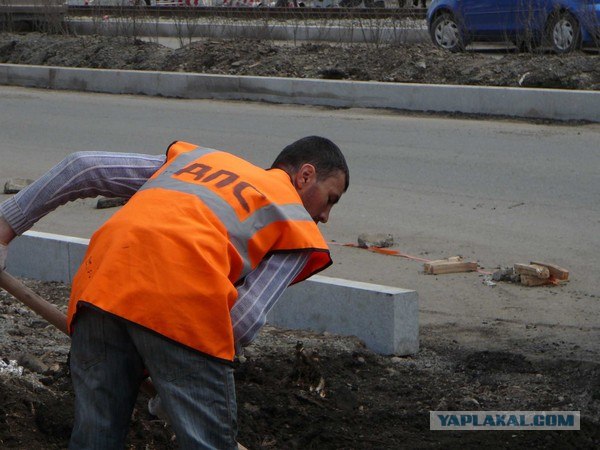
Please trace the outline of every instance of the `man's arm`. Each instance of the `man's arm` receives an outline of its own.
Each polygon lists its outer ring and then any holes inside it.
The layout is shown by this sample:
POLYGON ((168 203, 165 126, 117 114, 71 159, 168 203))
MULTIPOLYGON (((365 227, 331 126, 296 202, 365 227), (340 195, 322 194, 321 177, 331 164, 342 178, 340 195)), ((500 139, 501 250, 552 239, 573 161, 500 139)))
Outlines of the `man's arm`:
POLYGON ((30 228, 41 218, 61 205, 73 200, 104 195, 110 197, 131 197, 139 188, 164 162, 164 156, 154 156, 138 154, 98 152, 78 152, 70 155, 29 186, 11 198, 0 204, 0 212, 18 236, 30 228))
POLYGON ((8 243, 16 236, 28 230, 40 219, 61 205, 73 200, 101 195, 109 197, 131 197, 164 162, 166 157, 140 154, 99 152, 77 152, 68 156, 33 183, 12 197, 0 204, 0 270, 4 267, 8 243))
POLYGON ((301 271, 308 260, 311 251, 301 251, 303 252, 277 253, 271 255, 246 277, 243 284, 238 287, 238 298, 231 311, 231 317, 234 333, 236 348, 236 353, 240 353, 242 347, 249 345, 255 338, 266 321, 266 316, 285 290, 301 271))

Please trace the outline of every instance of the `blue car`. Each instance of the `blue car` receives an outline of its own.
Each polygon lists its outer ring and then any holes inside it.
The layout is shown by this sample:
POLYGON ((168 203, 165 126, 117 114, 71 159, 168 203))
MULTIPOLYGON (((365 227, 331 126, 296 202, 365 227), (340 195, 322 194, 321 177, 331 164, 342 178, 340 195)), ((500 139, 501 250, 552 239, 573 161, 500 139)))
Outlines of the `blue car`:
POLYGON ((511 41, 522 50, 530 50, 540 46, 551 47, 556 53, 567 53, 578 49, 584 44, 600 45, 600 0, 432 0, 427 12, 427 23, 432 40, 437 46, 455 52, 464 50, 465 46, 474 41, 493 41, 498 42, 511 41))

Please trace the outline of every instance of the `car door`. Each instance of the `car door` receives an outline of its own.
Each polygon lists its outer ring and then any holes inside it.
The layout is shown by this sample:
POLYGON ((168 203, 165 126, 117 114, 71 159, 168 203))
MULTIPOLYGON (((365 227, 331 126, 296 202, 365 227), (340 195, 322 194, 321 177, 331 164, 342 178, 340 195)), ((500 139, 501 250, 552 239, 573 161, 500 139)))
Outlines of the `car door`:
POLYGON ((483 38, 487 37, 495 39, 502 38, 506 33, 510 33, 515 27, 518 8, 518 2, 524 0, 462 0, 462 15, 465 25, 465 29, 477 37, 483 38))
POLYGON ((538 34, 542 31, 546 18, 555 5, 559 5, 556 0, 518 0, 518 9, 514 28, 517 35, 538 34))

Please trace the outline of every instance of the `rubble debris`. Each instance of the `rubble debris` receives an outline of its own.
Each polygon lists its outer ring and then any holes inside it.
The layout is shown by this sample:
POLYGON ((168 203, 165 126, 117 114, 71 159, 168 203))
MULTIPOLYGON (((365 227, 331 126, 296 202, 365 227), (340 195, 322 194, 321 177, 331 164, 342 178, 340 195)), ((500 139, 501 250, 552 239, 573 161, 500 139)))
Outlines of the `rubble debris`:
POLYGON ((454 256, 446 259, 436 260, 424 263, 424 272, 427 274, 435 274, 433 275, 442 274, 455 273, 476 271, 478 269, 478 265, 476 262, 464 261, 462 257, 458 256, 454 256))
POLYGON ((528 286, 538 286, 550 284, 557 285, 562 281, 567 281, 569 276, 568 270, 552 264, 533 262, 529 264, 514 264, 515 272, 519 274, 521 284, 528 286))
POLYGON ((325 387, 325 382, 320 367, 320 358, 317 350, 313 350, 310 354, 306 354, 303 342, 297 341, 295 348, 295 358, 294 367, 291 376, 292 382, 298 386, 308 386, 309 391, 313 392, 323 399, 326 396, 325 387))
POLYGON ((496 281, 506 281, 514 283, 520 283, 527 286, 557 285, 561 281, 567 281, 569 276, 569 271, 563 268, 553 264, 534 262, 529 264, 515 263, 513 267, 500 268, 492 274, 491 280, 496 281))
POLYGON ((23 376, 23 367, 19 366, 16 360, 10 360, 6 358, 0 358, 0 375, 5 373, 10 375, 23 376))
POLYGON ((16 178, 10 178, 5 182, 4 187, 4 194, 13 194, 17 193, 35 181, 30 179, 16 178))
POLYGON ((516 283, 520 282, 520 275, 515 272, 514 267, 504 267, 506 268, 501 268, 495 271, 492 275, 492 281, 506 281, 516 283))
POLYGON ((125 204, 128 200, 125 198, 119 198, 121 197, 112 198, 100 197, 97 201, 96 205, 96 209, 104 209, 108 208, 121 206, 125 204))
POLYGON ((487 275, 483 277, 482 283, 488 286, 493 287, 497 285, 497 283, 493 281, 492 282, 492 277, 491 275, 487 275))
POLYGON ((24 353, 19 355, 17 359, 17 363, 21 366, 35 373, 44 374, 48 372, 50 368, 39 358, 32 354, 28 353, 24 353))
POLYGON ((376 247, 381 248, 386 248, 390 247, 394 245, 394 237, 390 234, 377 233, 373 234, 363 233, 358 236, 358 246, 362 248, 376 247))

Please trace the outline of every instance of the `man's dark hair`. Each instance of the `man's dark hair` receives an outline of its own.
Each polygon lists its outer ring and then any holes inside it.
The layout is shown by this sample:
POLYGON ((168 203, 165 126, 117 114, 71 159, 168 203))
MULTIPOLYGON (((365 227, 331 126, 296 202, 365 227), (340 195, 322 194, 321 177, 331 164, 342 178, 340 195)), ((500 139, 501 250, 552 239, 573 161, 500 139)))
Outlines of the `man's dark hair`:
POLYGON ((345 159, 339 147, 327 138, 316 136, 309 136, 300 139, 285 147, 277 157, 270 168, 278 168, 284 170, 291 175, 297 173, 300 168, 305 164, 311 164, 315 167, 318 180, 324 180, 338 171, 344 172, 345 178, 345 186, 344 191, 346 191, 349 185, 349 170, 345 159))

